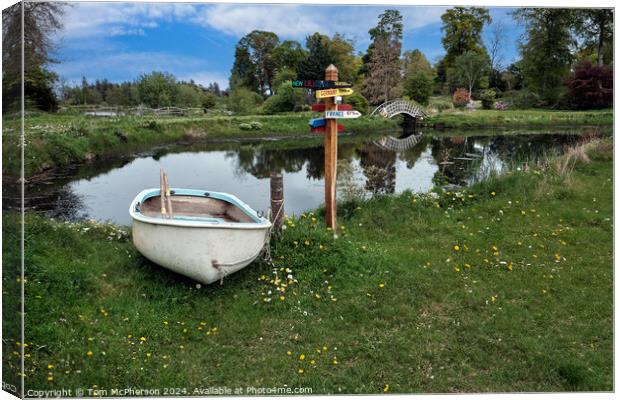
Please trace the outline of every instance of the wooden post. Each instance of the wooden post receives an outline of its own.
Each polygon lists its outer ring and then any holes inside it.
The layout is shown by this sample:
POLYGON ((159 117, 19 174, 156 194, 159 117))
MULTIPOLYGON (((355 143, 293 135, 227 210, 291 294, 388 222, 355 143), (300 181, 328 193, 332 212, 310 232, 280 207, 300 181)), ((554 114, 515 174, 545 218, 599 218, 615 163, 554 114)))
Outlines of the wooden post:
POLYGON ((283 178, 282 174, 278 173, 271 173, 270 178, 270 190, 271 210, 273 227, 274 231, 278 232, 281 230, 282 222, 284 214, 283 207, 284 200, 283 189, 283 178))
MULTIPOLYGON (((336 232, 337 225, 336 216, 336 185, 337 163, 337 131, 338 119, 327 119, 324 146, 325 168, 324 166, 325 176, 325 194, 326 216, 326 223, 327 227, 331 228, 336 232)), ((332 64, 325 69, 325 80, 330 81, 338 81, 338 69, 332 64)), ((325 111, 338 110, 333 97, 325 98, 325 111)))

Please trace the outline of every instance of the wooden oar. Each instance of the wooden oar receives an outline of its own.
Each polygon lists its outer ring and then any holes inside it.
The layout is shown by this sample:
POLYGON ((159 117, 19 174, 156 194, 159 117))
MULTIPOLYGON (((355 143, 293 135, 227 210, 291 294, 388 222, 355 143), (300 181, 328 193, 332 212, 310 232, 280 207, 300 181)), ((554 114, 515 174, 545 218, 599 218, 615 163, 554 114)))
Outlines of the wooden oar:
POLYGON ((160 171, 160 196, 161 210, 162 218, 166 217, 165 196, 165 190, 164 175, 163 168, 161 168, 160 171))
POLYGON ((166 195, 168 208, 169 216, 170 219, 174 218, 173 210, 172 208, 171 193, 168 181, 168 177, 166 173, 164 171, 164 182, 166 195))

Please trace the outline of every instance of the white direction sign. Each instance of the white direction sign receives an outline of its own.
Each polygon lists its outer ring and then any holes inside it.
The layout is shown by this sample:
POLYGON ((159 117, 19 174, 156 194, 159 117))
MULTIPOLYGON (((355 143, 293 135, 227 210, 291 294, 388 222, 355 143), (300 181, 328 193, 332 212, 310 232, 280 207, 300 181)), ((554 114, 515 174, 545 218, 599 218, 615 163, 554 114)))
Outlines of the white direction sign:
POLYGON ((332 111, 325 111, 325 118, 330 119, 348 119, 359 118, 362 114, 358 111, 353 110, 351 111, 340 111, 334 110, 332 111))

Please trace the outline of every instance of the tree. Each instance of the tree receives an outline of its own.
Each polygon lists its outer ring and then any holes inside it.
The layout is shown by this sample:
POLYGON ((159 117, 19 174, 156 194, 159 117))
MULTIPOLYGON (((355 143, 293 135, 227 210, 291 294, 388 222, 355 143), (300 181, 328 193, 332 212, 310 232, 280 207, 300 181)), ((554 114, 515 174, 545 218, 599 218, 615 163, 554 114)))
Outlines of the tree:
POLYGON ((485 25, 492 23, 487 9, 475 7, 455 7, 448 10, 441 16, 443 37, 442 38, 442 45, 446 51, 445 64, 447 68, 451 67, 455 59, 466 52, 471 51, 482 54, 486 52, 483 45, 481 34, 485 25))
POLYGON ((405 52, 403 58, 405 83, 404 81, 404 94, 419 103, 424 105, 428 103, 428 100, 433 91, 434 83, 434 72, 430 63, 419 49, 405 52))
POLYGON ((471 97, 473 89, 478 87, 481 83, 482 79, 487 76, 490 68, 490 63, 488 56, 477 53, 473 51, 468 51, 455 59, 455 64, 449 73, 451 80, 457 85, 462 85, 467 87, 469 96, 471 97))
POLYGON ((371 42, 366 52, 362 58, 362 64, 359 71, 359 74, 364 75, 368 75, 369 71, 369 66, 376 41, 379 37, 387 35, 391 40, 402 40, 403 25, 402 20, 402 16, 398 10, 392 10, 388 9, 379 15, 379 20, 377 25, 369 30, 371 42))
POLYGON ((588 61, 582 61, 576 65, 575 69, 567 79, 565 83, 568 89, 567 96, 568 103, 573 107, 579 109, 591 109, 612 107, 613 103, 613 70, 605 65, 593 65, 588 61))
POLYGON ((587 48, 591 47, 596 49, 596 59, 599 66, 605 64, 605 49, 609 47, 609 58, 613 54, 611 49, 613 42, 613 9, 580 9, 575 11, 576 15, 576 31, 583 41, 583 47, 587 48))
POLYGON ((397 86, 401 81, 400 43, 396 43, 389 40, 388 36, 381 36, 376 39, 369 65, 369 73, 364 82, 364 94, 372 104, 376 104, 387 101, 399 95, 400 88, 397 86))
POLYGON ((354 45, 352 41, 345 38, 342 34, 336 33, 328 42, 328 52, 333 64, 339 69, 339 79, 343 81, 354 83, 357 79, 358 67, 354 51, 354 45))
POLYGON ((254 68, 255 77, 258 84, 258 90, 259 94, 263 95, 267 93, 272 94, 273 77, 275 76, 276 68, 276 64, 274 59, 272 53, 279 43, 279 38, 275 33, 266 31, 254 30, 245 36, 239 41, 238 45, 247 51, 250 60, 254 68))
POLYGON ((490 59, 491 68, 497 71, 502 70, 502 64, 504 59, 502 49, 506 46, 507 37, 505 31, 505 27, 503 23, 499 21, 495 21, 490 26, 490 30, 487 41, 487 48, 490 59))
POLYGON ((316 32, 306 38, 306 47, 308 50, 307 58, 302 62, 298 73, 301 78, 313 80, 319 80, 324 79, 325 69, 334 61, 329 53, 329 38, 316 32))
POLYGON ((53 84, 58 79, 57 75, 48 69, 49 64, 56 61, 50 56, 55 49, 53 40, 54 34, 63 28, 62 19, 66 3, 56 2, 20 2, 4 10, 2 14, 3 28, 3 95, 5 102, 4 110, 18 107, 21 96, 21 65, 22 39, 24 44, 24 86, 27 103, 44 110, 52 111, 57 108, 57 100, 53 92, 53 84), (22 38, 22 10, 24 23, 23 27, 24 37, 22 38))
POLYGON ((524 8, 513 12, 514 17, 525 27, 525 32, 526 41, 519 46, 522 57, 521 64, 525 82, 525 86, 539 94, 547 104, 554 104, 558 101, 562 82, 567 75, 573 58, 571 48, 575 43, 571 33, 571 28, 574 22, 574 15, 572 10, 556 8, 524 8))
POLYGON ((401 46, 403 25, 402 24, 402 16, 398 10, 386 10, 383 14, 379 15, 379 21, 377 26, 369 30, 371 36, 372 42, 367 53, 370 55, 366 68, 367 71, 364 83, 364 95, 369 99, 371 103, 376 104, 382 101, 387 101, 400 94, 401 72, 401 46))
POLYGON ((176 100, 177 90, 176 79, 172 74, 163 72, 153 72, 149 74, 142 74, 137 81, 138 94, 141 103, 153 108, 156 108, 173 105, 176 100))
POLYGON ((234 62, 229 81, 230 90, 234 90, 240 88, 245 88, 254 91, 258 91, 258 82, 256 76, 256 68, 250 58, 249 50, 245 47, 237 43, 235 50, 234 62))
MULTIPOLYGON (((276 71, 280 71, 286 69, 296 71, 300 68, 301 64, 307 57, 307 52, 303 48, 299 42, 292 40, 285 40, 278 45, 272 52, 272 57, 275 63, 276 71)), ((276 88, 278 85, 274 83, 276 88)))

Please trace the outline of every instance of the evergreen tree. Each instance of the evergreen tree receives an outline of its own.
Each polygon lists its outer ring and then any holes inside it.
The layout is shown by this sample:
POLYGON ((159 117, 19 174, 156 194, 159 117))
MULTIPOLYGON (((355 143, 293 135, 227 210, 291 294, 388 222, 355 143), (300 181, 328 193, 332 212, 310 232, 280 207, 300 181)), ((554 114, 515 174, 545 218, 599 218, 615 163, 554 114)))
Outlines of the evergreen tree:
POLYGON ((256 76, 256 69, 250 58, 250 55, 248 49, 238 43, 235 48, 235 56, 230 78, 229 81, 229 86, 231 91, 241 88, 245 88, 254 91, 258 91, 258 82, 256 76))
POLYGON ((540 95, 545 102, 550 105, 557 102, 561 93, 562 83, 569 72, 573 57, 570 48, 576 44, 571 34, 571 29, 574 23, 574 15, 572 10, 556 8, 526 8, 513 12, 514 17, 526 28, 526 41, 519 46, 522 57, 521 65, 525 82, 525 86, 540 95))
POLYGON ((298 73, 299 76, 305 79, 320 80, 324 79, 325 69, 334 62, 329 53, 329 38, 317 32, 307 37, 306 42, 306 47, 308 50, 308 56, 301 64, 298 73))

